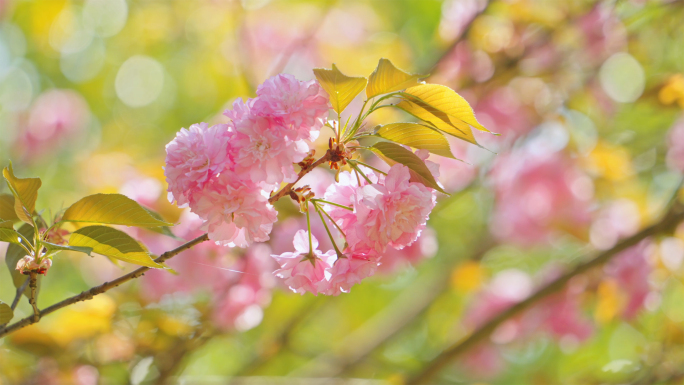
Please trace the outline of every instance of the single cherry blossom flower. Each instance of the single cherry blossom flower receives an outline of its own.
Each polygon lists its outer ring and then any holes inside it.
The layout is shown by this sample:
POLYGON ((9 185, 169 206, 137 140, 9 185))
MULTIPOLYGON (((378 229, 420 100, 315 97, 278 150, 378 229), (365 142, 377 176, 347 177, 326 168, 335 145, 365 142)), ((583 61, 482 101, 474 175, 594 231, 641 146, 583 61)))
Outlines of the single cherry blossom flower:
POLYGON ((293 292, 303 294, 308 291, 316 295, 327 290, 328 282, 326 278, 326 269, 330 269, 332 261, 335 259, 335 250, 330 250, 325 253, 317 250, 318 242, 315 237, 311 236, 311 247, 309 244, 308 232, 300 229, 295 235, 293 243, 296 252, 286 252, 282 254, 272 256, 279 264, 282 267, 273 273, 278 277, 284 279, 284 283, 288 285, 293 292))

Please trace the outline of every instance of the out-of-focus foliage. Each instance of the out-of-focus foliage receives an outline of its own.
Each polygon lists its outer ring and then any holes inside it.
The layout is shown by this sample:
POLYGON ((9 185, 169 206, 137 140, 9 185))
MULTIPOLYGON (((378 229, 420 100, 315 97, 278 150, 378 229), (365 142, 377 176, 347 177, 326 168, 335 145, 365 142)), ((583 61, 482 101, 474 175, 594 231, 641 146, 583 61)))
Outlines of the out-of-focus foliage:
MULTIPOLYGON (((295 205, 278 201, 279 219, 268 244, 242 251, 204 243, 167 262, 179 275, 158 270, 87 302, 68 307, 0 341, 0 383, 151 383, 175 380, 190 383, 226 382, 229 377, 290 376, 281 383, 296 383, 301 378, 341 376, 396 384, 417 373, 447 346, 597 250, 605 250, 657 218, 677 188, 684 165, 684 4, 678 1, 408 0, 382 1, 244 0, 238 1, 0 0, 0 156, 3 168, 11 157, 17 176, 40 175, 43 183, 36 207, 66 208, 83 196, 97 192, 122 193, 178 225, 171 229, 177 238, 190 239, 200 235, 198 218, 167 203, 163 173, 164 147, 180 128, 195 122, 225 122, 221 112, 237 97, 254 97, 255 86, 274 73, 288 72, 303 80, 314 79, 313 68, 335 65, 349 77, 371 74, 382 56, 410 74, 430 74, 426 81, 450 86, 473 106, 477 122, 499 136, 473 130, 471 139, 484 149, 449 137, 450 151, 459 160, 430 156, 440 167, 440 182, 450 195, 441 197, 419 242, 401 251, 401 263, 381 265, 382 273, 338 297, 299 296, 286 292, 271 274, 275 268, 268 254, 290 250, 294 233, 304 225, 295 205)), ((498 328, 489 339, 451 364, 435 383, 545 384, 676 383, 682 379, 684 358, 684 226, 671 234, 650 239, 618 255, 606 266, 575 278, 566 288, 498 328)), ((82 254, 63 252, 41 284, 38 306, 45 307, 131 270, 82 254)), ((145 229, 124 229, 158 255, 177 246, 182 241, 145 229)), ((390 121, 415 121, 411 114, 385 107, 370 116, 369 127, 390 121)), ((11 304, 15 291, 10 272, 0 268, 0 301, 11 304)), ((303 180, 316 194, 334 175, 317 169, 303 180)), ((347 105, 341 119, 356 115, 366 96, 362 94, 347 105)), ((31 306, 22 298, 14 317, 31 315, 31 306)), ((321 134, 319 149, 327 147, 327 136, 321 134)), ((326 250, 325 234, 315 234, 326 250)), ((0 193, 11 193, 3 183, 0 193)))

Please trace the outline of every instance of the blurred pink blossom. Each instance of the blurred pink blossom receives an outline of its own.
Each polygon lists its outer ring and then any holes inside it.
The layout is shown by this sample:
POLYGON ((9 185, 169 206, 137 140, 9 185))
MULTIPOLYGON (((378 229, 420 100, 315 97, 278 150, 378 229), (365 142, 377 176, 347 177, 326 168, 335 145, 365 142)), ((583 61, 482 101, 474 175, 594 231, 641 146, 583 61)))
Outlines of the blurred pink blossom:
POLYGON ((593 190, 591 180, 580 171, 571 160, 562 152, 536 154, 530 152, 516 151, 511 153, 497 156, 491 175, 496 194, 496 201, 491 221, 491 231, 499 240, 525 245, 547 242, 555 232, 564 231, 583 237, 590 220, 589 209, 593 190))
POLYGON ((668 135, 667 165, 671 168, 680 172, 684 172, 684 117, 680 117, 672 126, 668 135))
POLYGON ((19 140, 19 144, 25 157, 32 159, 47 153, 51 153, 80 134, 85 130, 90 118, 90 114, 88 104, 82 96, 73 90, 52 89, 40 94, 31 107, 27 125, 19 140))

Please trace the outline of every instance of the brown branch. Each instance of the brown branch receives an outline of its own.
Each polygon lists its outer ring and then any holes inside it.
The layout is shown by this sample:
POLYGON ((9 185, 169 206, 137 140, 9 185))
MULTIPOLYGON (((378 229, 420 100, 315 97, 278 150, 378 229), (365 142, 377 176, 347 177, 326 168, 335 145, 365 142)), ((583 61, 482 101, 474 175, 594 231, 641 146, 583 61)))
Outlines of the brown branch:
POLYGON ((405 385, 414 385, 432 383, 435 376, 447 365, 462 354, 488 337, 504 322, 522 312, 546 297, 560 290, 574 277, 604 264, 616 255, 649 237, 670 231, 684 219, 684 209, 681 204, 675 203, 659 222, 644 229, 634 235, 623 240, 609 250, 602 252, 589 261, 580 265, 543 287, 525 300, 507 309, 463 339, 445 350, 429 363, 425 369, 408 381, 405 385))
POLYGON ((17 288, 14 300, 13 301, 11 307, 12 310, 15 310, 18 304, 21 297, 24 293, 25 292, 29 282, 29 279, 26 279, 22 285, 18 288, 17 288))
MULTIPOLYGON (((32 290, 31 298, 33 299, 32 305, 34 306, 34 315, 25 318, 3 329, 0 329, 0 338, 6 335, 35 323, 42 317, 47 315, 67 306, 83 301, 89 300, 96 296, 112 289, 124 283, 141 276, 152 268, 146 267, 141 267, 114 280, 92 288, 77 295, 70 297, 39 312, 35 304, 35 276, 32 274, 30 286, 32 290)), ((204 234, 199 237, 192 240, 184 244, 173 250, 166 252, 156 259, 155 262, 161 263, 186 250, 198 244, 208 240, 208 234, 204 234)))
MULTIPOLYGON (((30 280, 31 294, 30 301, 34 309, 34 314, 19 321, 11 325, 0 329, 0 338, 13 332, 28 326, 39 321, 42 317, 69 305, 79 302, 92 299, 95 296, 103 293, 133 279, 138 278, 152 268, 146 267, 142 267, 133 271, 114 280, 95 287, 57 303, 41 311, 37 307, 35 303, 36 275, 32 274, 30 280)), ((269 203, 273 203, 290 192, 292 188, 301 178, 312 170, 330 159, 331 154, 328 150, 325 155, 309 166, 301 170, 296 181, 285 185, 282 189, 269 198, 269 203)), ((166 252, 156 259, 155 262, 161 263, 190 248, 209 239, 208 234, 206 233, 172 250, 166 252)))
POLYGON ((327 161, 331 159, 332 154, 329 149, 325 155, 306 168, 304 168, 299 172, 298 177, 294 182, 286 184, 284 187, 269 198, 269 203, 273 203, 289 193, 294 185, 313 169, 327 161))
POLYGON ((33 309, 34 314, 33 315, 33 321, 34 323, 39 321, 41 315, 36 303, 37 299, 37 272, 33 271, 30 274, 29 282, 30 292, 29 302, 33 309))

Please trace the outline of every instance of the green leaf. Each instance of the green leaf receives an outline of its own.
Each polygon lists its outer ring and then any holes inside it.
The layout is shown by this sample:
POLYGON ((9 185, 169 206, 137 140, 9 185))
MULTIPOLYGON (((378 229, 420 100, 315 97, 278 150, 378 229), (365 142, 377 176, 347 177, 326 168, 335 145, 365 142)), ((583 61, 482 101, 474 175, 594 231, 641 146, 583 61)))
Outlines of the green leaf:
POLYGON ((120 225, 144 227, 173 226, 171 224, 155 218, 151 213, 133 200, 121 194, 95 194, 83 198, 69 207, 65 212, 61 220, 63 222, 82 222, 112 224, 120 225))
POLYGON ((55 254, 60 251, 72 251, 84 253, 90 255, 93 249, 89 247, 82 247, 62 245, 55 244, 48 242, 42 241, 40 242, 47 250, 47 255, 50 256, 55 254))
POLYGON ((0 242, 5 242, 17 244, 21 244, 21 240, 19 234, 12 228, 0 227, 0 242))
POLYGON ((331 69, 316 68, 313 71, 322 88, 327 92, 330 97, 330 101, 335 111, 340 114, 357 95, 365 88, 368 80, 364 77, 350 77, 341 73, 334 63, 331 69))
POLYGON ((426 77, 428 75, 409 74, 397 68, 387 59, 381 58, 375 71, 370 75, 366 89, 366 94, 368 99, 383 94, 401 90, 418 84, 418 79, 426 77))
POLYGON ((412 181, 421 183, 428 187, 432 188, 443 193, 446 193, 437 183, 432 174, 423 161, 417 155, 403 147, 394 143, 386 142, 376 142, 370 149, 391 166, 397 163, 403 164, 409 168, 412 181))
POLYGON ((13 195, 9 194, 0 194, 0 219, 8 221, 17 221, 19 220, 14 209, 15 200, 13 195))
MULTIPOLYGON (((178 237, 171 231, 170 227, 166 226, 160 226, 158 227, 151 227, 147 229, 151 231, 160 234, 165 235, 177 240, 184 241, 183 239, 178 237)), ((151 215, 156 219, 160 220, 158 221, 163 221, 163 220, 162 216, 158 213, 149 209, 144 207, 149 213, 151 215)))
MULTIPOLYGON (((12 278, 14 285, 18 290, 28 278, 28 276, 21 274, 16 268, 17 262, 26 255, 26 251, 20 246, 16 244, 10 243, 5 254, 5 261, 12 278)), ((24 236, 33 245, 34 228, 28 224, 23 224, 18 230, 17 232, 24 236)), ((40 289, 42 279, 42 275, 38 275, 38 289, 40 289)), ((23 293, 29 298, 28 290, 23 293)))
POLYGON ((9 322, 13 317, 14 316, 13 311, 10 306, 0 301, 0 324, 5 324, 9 322))
POLYGON ((447 114, 452 120, 457 120, 465 123, 482 131, 491 132, 480 124, 477 120, 471 107, 464 98, 448 87, 436 84, 422 84, 417 86, 406 89, 404 93, 418 98, 432 107, 447 114))
POLYGON ((446 157, 455 159, 450 149, 449 143, 442 133, 430 127, 421 124, 413 123, 392 123, 380 127, 376 134, 381 137, 397 143, 406 145, 414 148, 427 150, 432 153, 446 157))
POLYGON ((162 266, 153 261, 148 252, 134 239, 127 234, 119 230, 105 226, 87 226, 75 231, 70 235, 69 242, 70 246, 86 247, 91 248, 93 252, 123 261, 143 266, 158 268, 162 268, 162 266))
POLYGON ((3 175, 15 199, 14 205, 16 216, 23 221, 32 225, 34 224, 33 222, 32 215, 35 210, 35 205, 37 198, 37 193, 42 183, 39 178, 18 178, 14 175, 11 161, 9 166, 3 169, 3 175))
POLYGON ((0 228, 13 229, 14 229, 13 225, 13 221, 5 220, 0 219, 0 228))

